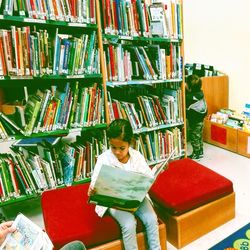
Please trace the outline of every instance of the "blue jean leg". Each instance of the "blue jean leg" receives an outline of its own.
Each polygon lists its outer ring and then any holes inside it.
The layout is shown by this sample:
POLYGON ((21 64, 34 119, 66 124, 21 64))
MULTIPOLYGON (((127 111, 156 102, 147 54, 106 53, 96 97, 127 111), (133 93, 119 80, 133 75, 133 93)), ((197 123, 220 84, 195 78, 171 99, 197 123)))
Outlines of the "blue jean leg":
POLYGON ((145 198, 138 209, 135 213, 135 215, 139 217, 143 224, 144 224, 146 232, 148 247, 149 250, 159 250, 161 249, 159 235, 158 224, 158 220, 154 210, 150 201, 146 198, 145 198))
POLYGON ((109 212, 113 218, 115 218, 117 222, 118 222, 121 228, 122 235, 124 248, 126 250, 138 250, 137 244, 136 233, 136 220, 134 214, 129 212, 115 209, 110 208, 112 209, 109 209, 109 212))
POLYGON ((145 227, 147 239, 148 247, 149 250, 161 250, 160 244, 158 226, 158 222, 157 217, 151 204, 149 200, 145 198, 138 209, 134 214, 129 212, 113 209, 109 209, 111 216, 115 218, 121 227, 123 242, 125 250, 138 250, 137 242, 136 237, 136 221, 135 216, 139 217, 145 227))

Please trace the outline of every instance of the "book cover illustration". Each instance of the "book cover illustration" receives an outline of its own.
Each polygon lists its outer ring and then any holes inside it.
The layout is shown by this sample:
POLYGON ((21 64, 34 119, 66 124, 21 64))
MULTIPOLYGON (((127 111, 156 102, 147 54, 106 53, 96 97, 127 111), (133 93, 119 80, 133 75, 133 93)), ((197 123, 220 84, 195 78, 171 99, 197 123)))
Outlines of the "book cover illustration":
POLYGON ((108 207, 112 207, 117 209, 131 211, 136 211, 136 210, 147 194, 150 188, 159 174, 162 170, 167 164, 170 159, 174 154, 175 150, 173 150, 165 160, 159 164, 155 172, 153 177, 140 173, 132 171, 125 170, 118 167, 103 164, 101 168, 96 181, 94 185, 95 194, 89 197, 89 202, 92 203, 108 207))
POLYGON ((52 242, 50 240, 46 233, 39 227, 29 219, 25 216, 23 214, 19 214, 13 223, 16 229, 13 233, 8 234, 5 240, 2 245, 1 244, 0 250, 52 250, 53 248, 52 242))
POLYGON ((114 207, 122 209, 135 210, 140 204, 144 198, 148 190, 152 184, 155 178, 140 173, 129 171, 116 167, 107 165, 103 165, 100 171, 96 182, 94 186, 96 193, 92 196, 90 196, 90 202, 109 207, 114 207), (137 184, 140 183, 140 185, 137 184))

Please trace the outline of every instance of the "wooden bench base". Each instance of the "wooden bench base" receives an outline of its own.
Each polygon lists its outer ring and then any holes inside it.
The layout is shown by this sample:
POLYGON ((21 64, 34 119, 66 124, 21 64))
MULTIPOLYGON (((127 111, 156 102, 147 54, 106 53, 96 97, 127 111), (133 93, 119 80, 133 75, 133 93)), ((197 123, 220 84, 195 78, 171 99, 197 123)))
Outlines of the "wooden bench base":
POLYGON ((178 249, 183 247, 188 244, 221 225, 234 218, 235 216, 235 192, 228 195, 204 205, 192 210, 178 216, 174 216, 167 213, 161 207, 157 212, 159 216, 167 226, 167 232, 168 236, 167 240, 178 249))
MULTIPOLYGON (((117 240, 104 244, 98 246, 90 249, 91 250, 122 250, 123 248, 122 240, 118 239, 120 240, 117 240)), ((166 227, 164 223, 160 223, 162 224, 159 224, 159 232, 160 236, 161 250, 165 250, 167 249, 166 244, 167 244, 166 227)), ((138 249, 142 250, 146 250, 147 248, 147 246, 145 236, 143 232, 137 234, 138 249)))

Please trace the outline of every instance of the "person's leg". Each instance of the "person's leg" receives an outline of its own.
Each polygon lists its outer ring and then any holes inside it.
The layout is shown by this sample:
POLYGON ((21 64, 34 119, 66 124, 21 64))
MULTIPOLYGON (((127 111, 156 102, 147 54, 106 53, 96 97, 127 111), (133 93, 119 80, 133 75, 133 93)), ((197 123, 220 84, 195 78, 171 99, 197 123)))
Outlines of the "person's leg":
POLYGON ((158 225, 158 221, 157 216, 153 208, 151 202, 147 199, 149 198, 145 198, 138 209, 135 213, 135 215, 139 217, 143 223, 145 227, 148 245, 148 249, 151 250, 159 250, 161 249, 160 242, 158 225))
POLYGON ((84 245, 81 241, 74 241, 70 242, 61 248, 60 250, 86 250, 85 246, 84 245))
POLYGON ((204 122, 203 122, 199 125, 201 125, 200 128, 200 152, 199 153, 200 157, 203 157, 204 156, 203 145, 203 134, 204 122))
POLYGON ((195 159, 199 159, 200 149, 200 143, 201 133, 202 127, 200 123, 190 124, 190 141, 193 149, 192 156, 191 154, 190 158, 195 159))
POLYGON ((136 220, 133 214, 132 213, 111 208, 109 211, 110 215, 118 222, 121 228, 122 235, 124 247, 125 250, 136 250, 138 249, 137 245, 136 232, 136 220))

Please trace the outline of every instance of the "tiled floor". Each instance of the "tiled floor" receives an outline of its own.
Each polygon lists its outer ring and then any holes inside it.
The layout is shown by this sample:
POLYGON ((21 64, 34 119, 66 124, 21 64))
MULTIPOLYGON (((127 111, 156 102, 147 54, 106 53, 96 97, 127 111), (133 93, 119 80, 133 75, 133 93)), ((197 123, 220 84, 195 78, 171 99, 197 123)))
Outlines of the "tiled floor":
MULTIPOLYGON (((206 250, 232 233, 250 221, 250 159, 213 146, 205 143, 204 152, 205 154, 200 163, 208 167, 233 181, 235 193, 236 193, 236 217, 232 220, 193 242, 181 249, 184 250, 206 250)), ((8 218, 14 218, 18 212, 22 212, 43 228, 43 224, 41 212, 39 205, 40 201, 39 200, 21 203, 6 207, 1 208, 2 213, 8 218)), ((168 250, 176 250, 171 244, 167 243, 168 250)))

